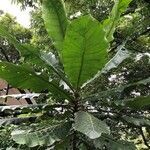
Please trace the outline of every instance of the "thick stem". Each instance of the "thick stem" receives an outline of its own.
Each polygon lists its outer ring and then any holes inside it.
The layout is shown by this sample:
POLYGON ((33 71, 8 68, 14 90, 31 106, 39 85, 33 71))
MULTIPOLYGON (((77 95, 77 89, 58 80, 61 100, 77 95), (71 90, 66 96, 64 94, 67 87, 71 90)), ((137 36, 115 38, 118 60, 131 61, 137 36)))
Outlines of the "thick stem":
MULTIPOLYGON (((75 93, 75 98, 73 102, 73 119, 75 119, 75 113, 79 111, 79 98, 80 100, 79 95, 78 93, 75 93)), ((72 150, 77 150, 77 135, 75 130, 73 133, 72 146, 72 150)))
POLYGON ((77 140, 76 131, 74 131, 73 136, 72 146, 72 150, 77 150, 77 140))
MULTIPOLYGON (((9 84, 7 84, 6 93, 6 95, 8 95, 9 91, 9 84)), ((7 97, 5 99, 5 103, 7 103, 7 97)))
POLYGON ((142 128, 143 127, 138 128, 140 129, 140 132, 145 145, 146 145, 149 150, 150 148, 150 146, 147 141, 143 131, 142 128))
MULTIPOLYGON (((73 150, 77 150, 77 140, 76 131, 74 131, 73 134, 72 144, 72 148, 73 150)), ((75 114, 78 110, 78 101, 76 101, 78 100, 74 101, 73 116, 73 119, 75 119, 75 114)))

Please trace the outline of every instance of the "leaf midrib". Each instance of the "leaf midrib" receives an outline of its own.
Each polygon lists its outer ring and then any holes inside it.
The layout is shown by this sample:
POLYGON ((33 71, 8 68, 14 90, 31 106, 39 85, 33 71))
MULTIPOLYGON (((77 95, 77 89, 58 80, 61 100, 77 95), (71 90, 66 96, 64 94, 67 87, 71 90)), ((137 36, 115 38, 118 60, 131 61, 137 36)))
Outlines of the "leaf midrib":
POLYGON ((97 132, 96 131, 94 127, 94 124, 92 120, 92 117, 88 114, 91 124, 91 126, 93 130, 93 132, 97 132))
MULTIPOLYGON (((77 81, 77 85, 76 89, 80 88, 79 87, 80 82, 81 78, 81 76, 83 69, 84 60, 86 49, 86 40, 85 35, 81 35, 84 37, 83 44, 84 42, 83 46, 84 45, 82 49, 83 50, 81 58, 81 63, 79 71, 79 73, 77 81)), ((86 33, 86 32, 85 31, 85 33, 86 33)))
MULTIPOLYGON (((84 49, 82 53, 82 56, 81 56, 81 65, 80 64, 79 75, 78 74, 77 87, 76 87, 78 89, 79 88, 80 80, 81 79, 81 74, 83 69, 83 64, 84 64, 84 55, 85 55, 85 48, 84 49)), ((84 46, 85 47, 85 46, 84 46)))

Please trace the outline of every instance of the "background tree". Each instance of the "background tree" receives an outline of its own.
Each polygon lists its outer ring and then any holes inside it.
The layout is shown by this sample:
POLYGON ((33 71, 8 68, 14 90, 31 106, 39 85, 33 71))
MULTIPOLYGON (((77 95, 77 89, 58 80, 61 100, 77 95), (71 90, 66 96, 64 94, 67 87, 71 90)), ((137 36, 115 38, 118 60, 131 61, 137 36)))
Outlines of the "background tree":
MULTIPOLYGON (((21 42, 22 43, 29 43, 31 38, 31 33, 29 29, 23 28, 20 24, 16 22, 16 18, 7 13, 2 13, 0 17, 0 24, 2 24, 8 28, 9 32, 16 36, 17 40, 21 42)), ((0 37, 0 49, 1 60, 4 60, 9 59, 9 61, 14 62, 18 61, 19 57, 18 51, 17 51, 15 47, 4 38, 0 37)))

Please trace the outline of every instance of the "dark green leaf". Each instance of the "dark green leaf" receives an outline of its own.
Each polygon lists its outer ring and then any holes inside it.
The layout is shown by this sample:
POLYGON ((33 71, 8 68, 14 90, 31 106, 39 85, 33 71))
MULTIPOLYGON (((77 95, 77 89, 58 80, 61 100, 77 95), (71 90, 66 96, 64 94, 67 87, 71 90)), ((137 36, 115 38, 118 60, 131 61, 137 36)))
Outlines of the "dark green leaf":
POLYGON ((5 62, 1 62, 0 65, 0 77, 6 80, 11 84, 16 87, 24 89, 28 89, 32 90, 36 92, 39 92, 43 90, 49 88, 47 89, 52 89, 53 85, 53 81, 52 83, 48 82, 48 76, 37 75, 31 68, 24 67, 19 65, 15 65, 10 63, 5 62))
POLYGON ((127 102, 125 102, 125 105, 131 108, 136 109, 140 109, 138 110, 143 109, 147 107, 150 107, 150 95, 146 96, 140 96, 133 99, 127 100, 127 102))

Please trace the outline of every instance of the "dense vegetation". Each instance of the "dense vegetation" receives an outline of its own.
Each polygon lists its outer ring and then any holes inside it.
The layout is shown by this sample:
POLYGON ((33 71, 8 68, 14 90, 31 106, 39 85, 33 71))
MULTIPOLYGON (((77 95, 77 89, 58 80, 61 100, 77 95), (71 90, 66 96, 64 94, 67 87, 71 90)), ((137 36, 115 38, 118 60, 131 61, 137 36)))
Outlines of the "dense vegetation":
POLYGON ((149 52, 150 48, 150 23, 149 19, 150 15, 149 9, 150 5, 148 1, 140 0, 102 0, 73 0, 75 1, 67 0, 54 0, 28 1, 16 0, 12 1, 21 4, 23 9, 29 6, 35 8, 32 13, 31 28, 28 30, 21 27, 12 17, 7 14, 2 16, 0 21, 7 22, 0 24, 1 63, 0 61, 0 77, 6 80, 10 85, 23 90, 28 89, 34 94, 27 94, 26 98, 30 99, 36 97, 36 104, 24 106, 0 106, 1 122, 0 149, 33 149, 84 150, 98 149, 105 150, 119 150, 150 149, 150 117, 149 107, 150 105, 150 56, 149 52))

